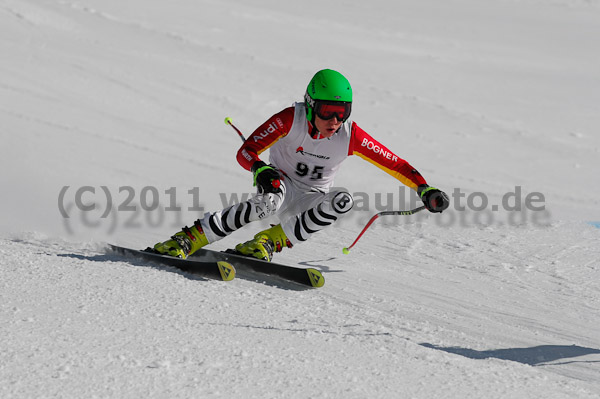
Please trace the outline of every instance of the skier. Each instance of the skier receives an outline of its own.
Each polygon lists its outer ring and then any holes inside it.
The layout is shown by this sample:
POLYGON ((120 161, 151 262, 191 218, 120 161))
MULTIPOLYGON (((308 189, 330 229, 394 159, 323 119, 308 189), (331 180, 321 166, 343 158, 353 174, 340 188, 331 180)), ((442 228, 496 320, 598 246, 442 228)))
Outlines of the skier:
POLYGON ((254 131, 237 152, 237 160, 241 166, 253 173, 257 194, 248 200, 213 213, 207 213, 190 228, 186 226, 165 242, 158 243, 153 247, 157 253, 185 258, 200 248, 221 239, 251 222, 277 215, 280 223, 256 234, 252 240, 239 244, 234 248, 241 254, 271 261, 273 253, 307 240, 314 233, 332 224, 346 214, 353 206, 353 197, 347 191, 330 191, 335 175, 344 159, 351 155, 356 155, 374 164, 417 192, 430 212, 441 212, 449 206, 448 196, 443 192, 430 186, 416 169, 382 145, 349 119, 353 99, 351 86, 347 79, 337 71, 326 69, 316 73, 308 85, 304 100, 274 115, 254 131), (269 165, 260 159, 258 155, 270 148, 269 165))

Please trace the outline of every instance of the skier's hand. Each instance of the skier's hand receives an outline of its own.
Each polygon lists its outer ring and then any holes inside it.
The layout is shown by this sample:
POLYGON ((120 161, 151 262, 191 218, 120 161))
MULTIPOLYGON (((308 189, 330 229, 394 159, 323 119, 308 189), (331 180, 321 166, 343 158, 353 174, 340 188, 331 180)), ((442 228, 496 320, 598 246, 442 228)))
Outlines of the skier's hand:
POLYGON ((252 165, 251 169, 254 175, 254 185, 258 187, 258 193, 276 193, 281 192, 280 185, 280 174, 276 169, 262 161, 257 161, 252 165))
POLYGON ((425 184, 418 187, 418 193, 423 202, 425 206, 430 212, 440 213, 449 207, 449 198, 446 193, 436 188, 431 187, 425 184))

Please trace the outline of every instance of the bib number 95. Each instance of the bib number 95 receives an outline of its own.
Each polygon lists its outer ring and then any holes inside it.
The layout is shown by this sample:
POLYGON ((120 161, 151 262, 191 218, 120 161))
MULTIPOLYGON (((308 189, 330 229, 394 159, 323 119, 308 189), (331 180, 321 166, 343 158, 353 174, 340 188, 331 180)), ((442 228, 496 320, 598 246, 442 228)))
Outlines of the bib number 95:
POLYGON ((314 166, 311 172, 308 165, 299 161, 296 167, 296 174, 301 177, 306 177, 304 176, 310 175, 310 180, 319 180, 323 178, 323 174, 324 166, 314 166))

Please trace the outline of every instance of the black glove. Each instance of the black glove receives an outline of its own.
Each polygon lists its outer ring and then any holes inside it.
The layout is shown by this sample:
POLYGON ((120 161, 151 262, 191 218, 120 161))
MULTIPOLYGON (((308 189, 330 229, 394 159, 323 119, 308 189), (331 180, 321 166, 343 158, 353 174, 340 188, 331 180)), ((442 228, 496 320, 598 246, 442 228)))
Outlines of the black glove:
POLYGON ((277 193, 281 192, 280 185, 280 174, 276 169, 262 161, 257 161, 252 165, 251 170, 254 175, 254 185, 258 187, 258 193, 277 193))
POLYGON ((431 212, 436 213, 440 213, 449 207, 449 198, 446 193, 436 188, 431 187, 425 184, 418 187, 418 193, 420 197, 424 203, 425 207, 431 212))

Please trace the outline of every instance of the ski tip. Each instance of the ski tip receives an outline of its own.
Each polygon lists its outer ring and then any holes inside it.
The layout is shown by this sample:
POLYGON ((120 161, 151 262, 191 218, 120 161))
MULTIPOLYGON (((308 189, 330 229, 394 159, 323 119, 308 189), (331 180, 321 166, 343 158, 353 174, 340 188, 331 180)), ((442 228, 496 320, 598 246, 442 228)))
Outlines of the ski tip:
POLYGON ((349 254, 350 251, 348 247, 344 247, 342 250, 343 254, 347 254, 345 255, 349 254))
POLYGON ((218 261, 217 263, 221 277, 223 281, 230 281, 234 279, 236 274, 236 271, 234 267, 230 263, 223 261, 218 261))
POLYGON ((323 276, 321 272, 316 269, 310 268, 306 269, 312 286, 318 288, 323 286, 325 282, 324 276, 323 276))

